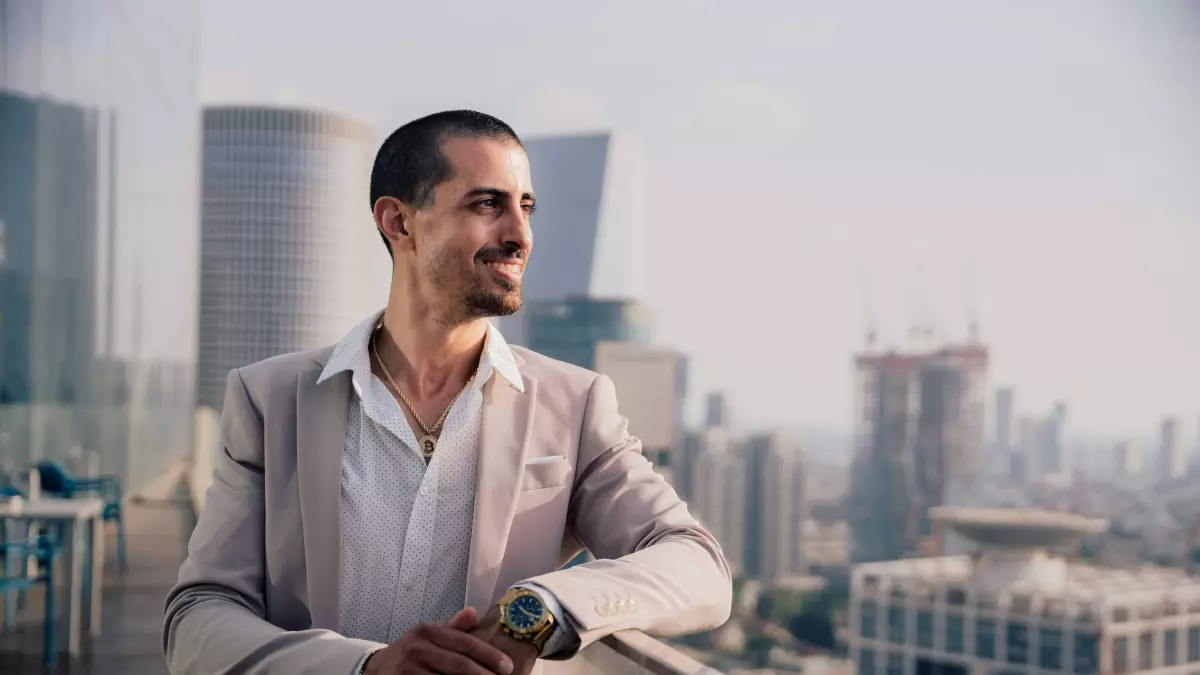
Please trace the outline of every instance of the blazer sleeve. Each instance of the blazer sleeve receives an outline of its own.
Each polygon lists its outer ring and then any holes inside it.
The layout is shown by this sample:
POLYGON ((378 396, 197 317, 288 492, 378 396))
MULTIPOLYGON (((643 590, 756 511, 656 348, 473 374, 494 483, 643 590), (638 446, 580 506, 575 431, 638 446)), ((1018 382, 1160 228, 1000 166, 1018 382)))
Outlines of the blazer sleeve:
POLYGON ((188 544, 188 555, 180 570, 178 582, 167 597, 163 631, 163 648, 172 675, 221 675, 235 673, 249 675, 349 675, 364 655, 382 646, 376 643, 346 638, 328 630, 285 631, 267 621, 265 604, 264 469, 262 418, 252 403, 240 373, 235 369, 229 376, 220 425, 223 451, 215 460, 214 477, 206 497, 206 503, 188 544))
POLYGON ((685 503, 642 454, 641 441, 627 434, 627 420, 618 413, 614 386, 609 378, 600 374, 592 384, 586 406, 579 447, 577 474, 568 510, 568 530, 599 559, 530 579, 550 591, 567 611, 579 633, 581 648, 608 634, 625 629, 638 629, 652 635, 672 636, 712 629, 726 622, 731 611, 732 583, 730 571, 717 541, 689 513, 685 503))

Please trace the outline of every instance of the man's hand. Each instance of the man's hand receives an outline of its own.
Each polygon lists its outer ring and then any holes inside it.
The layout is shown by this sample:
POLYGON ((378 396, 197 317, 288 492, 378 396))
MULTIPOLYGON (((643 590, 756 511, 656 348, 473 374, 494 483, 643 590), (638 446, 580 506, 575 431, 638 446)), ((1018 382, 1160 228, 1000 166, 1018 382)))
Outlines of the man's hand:
POLYGON ((469 632, 473 635, 484 641, 508 655, 514 665, 513 675, 529 675, 538 657, 538 648, 531 642, 518 640, 501 631, 499 610, 498 606, 493 606, 483 620, 469 632))
MULTIPOLYGON (((472 633, 479 630, 476 611, 469 607, 459 612, 446 626, 433 623, 426 623, 408 632, 395 642, 371 655, 363 668, 363 675, 511 675, 514 671, 514 660, 501 649, 489 643, 488 639, 472 633)), ((515 672, 529 673, 529 668, 515 672)))

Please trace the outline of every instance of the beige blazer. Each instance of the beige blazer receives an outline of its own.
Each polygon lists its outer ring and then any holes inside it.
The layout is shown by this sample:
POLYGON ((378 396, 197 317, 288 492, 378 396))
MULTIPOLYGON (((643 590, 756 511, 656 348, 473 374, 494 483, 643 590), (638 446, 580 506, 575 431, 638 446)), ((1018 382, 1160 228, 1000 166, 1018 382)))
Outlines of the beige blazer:
MULTIPOLYGON (((729 617, 732 577, 716 540, 697 523, 678 496, 642 455, 640 441, 627 435, 627 422, 618 412, 614 387, 608 378, 514 346, 513 352, 524 382, 524 394, 497 376, 485 383, 476 499, 465 604, 485 614, 511 584, 531 578, 553 593, 579 626, 582 647, 614 631, 632 628, 662 637, 715 628, 729 617), (558 569, 586 546, 599 560, 563 570, 558 569), (531 458, 564 458, 530 463, 531 458)), ((335 675, 348 674, 363 653, 380 645, 339 635, 340 513, 341 468, 351 384, 349 371, 315 384, 333 348, 276 357, 230 373, 221 424, 224 452, 215 461, 214 477, 175 587, 167 598, 162 642, 173 675, 335 675)))

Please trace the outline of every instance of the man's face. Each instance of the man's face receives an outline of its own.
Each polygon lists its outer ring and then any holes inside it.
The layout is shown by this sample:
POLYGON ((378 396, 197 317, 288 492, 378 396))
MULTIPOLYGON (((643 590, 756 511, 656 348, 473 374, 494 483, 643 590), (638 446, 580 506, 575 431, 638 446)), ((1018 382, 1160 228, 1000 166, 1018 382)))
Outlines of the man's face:
POLYGON ((453 137, 443 143, 442 150, 452 167, 452 177, 435 187, 433 205, 412 215, 413 232, 421 282, 435 303, 464 321, 481 317, 513 314, 521 307, 521 281, 532 246, 530 219, 535 203, 528 160, 523 149, 511 141, 453 137))

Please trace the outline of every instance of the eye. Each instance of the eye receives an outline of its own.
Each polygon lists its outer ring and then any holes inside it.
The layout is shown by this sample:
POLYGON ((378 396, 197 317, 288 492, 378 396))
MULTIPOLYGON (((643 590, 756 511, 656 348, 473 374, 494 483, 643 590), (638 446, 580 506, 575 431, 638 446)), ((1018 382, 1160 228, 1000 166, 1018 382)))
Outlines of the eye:
POLYGON ((531 215, 536 212, 537 208, 536 204, 532 203, 523 203, 522 206, 523 211, 528 215, 531 215))
POLYGON ((472 205, 476 210, 487 211, 495 211, 500 209, 500 205, 497 199, 489 197, 490 198, 483 199, 473 203, 472 205))

